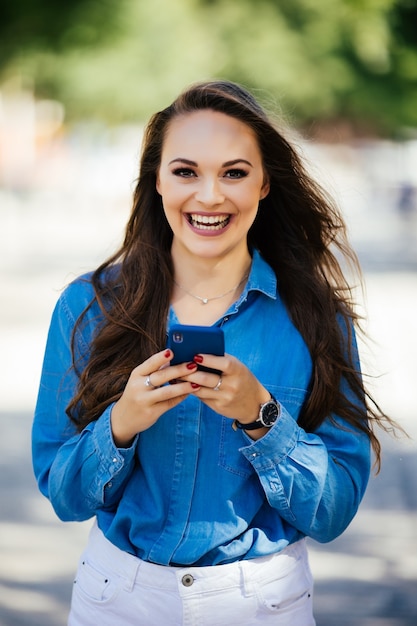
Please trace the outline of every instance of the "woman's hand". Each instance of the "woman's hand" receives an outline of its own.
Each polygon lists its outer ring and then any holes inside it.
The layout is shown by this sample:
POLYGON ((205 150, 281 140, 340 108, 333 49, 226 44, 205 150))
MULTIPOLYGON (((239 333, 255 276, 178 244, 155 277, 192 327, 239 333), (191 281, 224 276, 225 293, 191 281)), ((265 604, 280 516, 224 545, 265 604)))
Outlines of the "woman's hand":
POLYGON ((196 362, 169 366, 173 354, 171 350, 165 350, 152 356, 132 371, 122 395, 113 407, 111 417, 112 431, 115 444, 119 447, 128 447, 137 434, 147 429, 155 423, 161 415, 178 404, 197 388, 199 384, 184 380, 186 376, 197 369, 196 362), (169 385, 165 383, 176 380, 180 382, 169 385))
MULTIPOLYGON (((258 418, 260 405, 270 400, 270 394, 266 389, 245 365, 236 358, 227 354, 222 357, 204 354, 194 356, 194 362, 222 371, 221 375, 200 371, 194 371, 191 375, 188 371, 187 380, 199 386, 193 393, 213 410, 231 419, 236 419, 243 424, 253 422, 258 418)), ((247 431, 251 438, 258 439, 267 432, 266 427, 254 430, 247 431)))

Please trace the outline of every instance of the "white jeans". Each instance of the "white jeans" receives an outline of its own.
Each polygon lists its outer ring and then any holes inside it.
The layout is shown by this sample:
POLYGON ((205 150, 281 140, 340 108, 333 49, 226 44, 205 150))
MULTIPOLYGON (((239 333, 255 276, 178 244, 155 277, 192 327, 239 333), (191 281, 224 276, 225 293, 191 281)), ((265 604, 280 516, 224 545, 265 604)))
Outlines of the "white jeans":
POLYGON ((258 624, 266 624, 280 626, 315 626, 312 611, 312 580, 305 541, 300 541, 275 555, 223 565, 207 567, 167 567, 148 563, 122 551, 109 542, 95 524, 92 530, 87 547, 81 558, 74 586, 68 626, 254 626, 258 624))

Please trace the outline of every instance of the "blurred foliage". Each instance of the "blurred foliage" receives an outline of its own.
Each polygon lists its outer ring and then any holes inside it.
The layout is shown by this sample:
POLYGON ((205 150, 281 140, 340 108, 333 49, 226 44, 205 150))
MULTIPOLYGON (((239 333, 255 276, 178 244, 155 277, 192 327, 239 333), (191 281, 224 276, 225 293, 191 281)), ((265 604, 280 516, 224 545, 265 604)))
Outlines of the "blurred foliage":
POLYGON ((417 127, 417 0, 240 0, 118 0, 67 0, 59 4, 49 0, 20 0, 0 9, 0 69, 2 80, 18 75, 32 83, 38 96, 60 99, 65 104, 68 120, 92 116, 114 123, 144 120, 155 110, 166 105, 185 86, 191 82, 213 77, 227 78, 241 82, 255 91, 274 111, 279 106, 288 120, 314 134, 316 129, 348 120, 350 127, 363 132, 396 133, 401 127, 417 127))
MULTIPOLYGON (((66 50, 70 47, 96 45, 117 31, 117 22, 114 18, 114 2, 110 0, 64 0, 60 3, 55 0, 16 0, 12 2, 5 0, 0 5, 0 68, 4 68, 7 63, 18 56, 23 52, 33 52, 47 49, 59 53, 66 50)), ((124 0, 119 0, 119 8, 117 14, 123 6, 124 0)))

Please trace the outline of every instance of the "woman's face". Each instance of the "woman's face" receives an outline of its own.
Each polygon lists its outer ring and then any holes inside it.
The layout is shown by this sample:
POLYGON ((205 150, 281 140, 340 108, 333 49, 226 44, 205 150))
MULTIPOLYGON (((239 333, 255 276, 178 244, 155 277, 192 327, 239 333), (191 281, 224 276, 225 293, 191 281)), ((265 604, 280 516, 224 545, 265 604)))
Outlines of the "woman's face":
POLYGON ((236 119, 225 114, 211 110, 202 110, 175 117, 167 129, 162 148, 161 162, 157 177, 157 191, 161 196, 166 217, 173 232, 173 253, 185 253, 200 257, 216 259, 238 251, 247 251, 247 234, 257 214, 259 201, 267 195, 269 188, 264 172, 261 153, 254 133, 250 127, 236 119))

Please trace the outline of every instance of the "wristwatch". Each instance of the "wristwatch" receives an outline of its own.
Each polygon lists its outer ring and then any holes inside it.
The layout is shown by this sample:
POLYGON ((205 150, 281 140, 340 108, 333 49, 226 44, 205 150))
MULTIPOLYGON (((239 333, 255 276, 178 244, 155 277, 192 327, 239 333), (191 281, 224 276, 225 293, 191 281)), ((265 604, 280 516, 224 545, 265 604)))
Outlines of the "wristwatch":
POLYGON ((280 405, 271 393, 271 398, 266 402, 260 405, 259 415, 256 421, 245 424, 242 423, 234 419, 233 426, 234 429, 253 430, 265 427, 270 429, 281 415, 281 409, 280 405))

